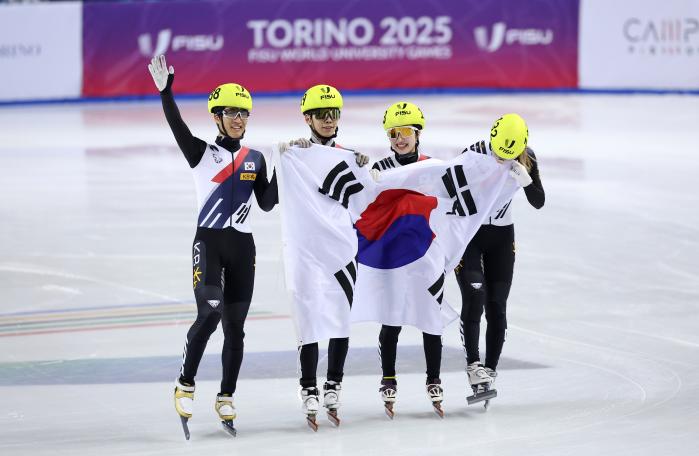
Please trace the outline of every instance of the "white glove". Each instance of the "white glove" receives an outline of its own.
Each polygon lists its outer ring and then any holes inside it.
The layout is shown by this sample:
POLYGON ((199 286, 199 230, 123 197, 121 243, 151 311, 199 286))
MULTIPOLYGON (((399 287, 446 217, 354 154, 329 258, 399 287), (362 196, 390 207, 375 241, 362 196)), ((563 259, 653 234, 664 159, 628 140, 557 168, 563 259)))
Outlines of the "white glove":
POLYGON ((361 167, 362 167, 369 163, 369 157, 358 152, 355 152, 355 156, 357 165, 361 167))
POLYGON ((526 167, 516 160, 513 160, 512 163, 511 168, 509 172, 512 177, 516 180, 521 187, 526 187, 532 183, 532 179, 528 172, 527 173, 526 167))
POLYGON ((300 139, 290 141, 289 144, 293 146, 297 146, 303 148, 307 148, 311 147, 312 143, 309 139, 305 138, 298 138, 300 139))
POLYGON ((148 67, 157 88, 161 92, 166 89, 168 81, 169 75, 174 75, 174 69, 172 65, 168 69, 164 55, 153 57, 148 67))
POLYGON ((304 138, 300 138, 296 140, 291 140, 287 142, 280 142, 278 145, 279 153, 283 153, 289 149, 290 147, 295 146, 303 148, 309 148, 313 143, 309 140, 304 138))
POLYGON ((280 153, 281 154, 285 152, 289 149, 290 145, 288 142, 279 142, 278 145, 278 149, 280 153))
POLYGON ((380 179, 380 171, 374 168, 370 169, 370 174, 373 180, 378 183, 380 179))

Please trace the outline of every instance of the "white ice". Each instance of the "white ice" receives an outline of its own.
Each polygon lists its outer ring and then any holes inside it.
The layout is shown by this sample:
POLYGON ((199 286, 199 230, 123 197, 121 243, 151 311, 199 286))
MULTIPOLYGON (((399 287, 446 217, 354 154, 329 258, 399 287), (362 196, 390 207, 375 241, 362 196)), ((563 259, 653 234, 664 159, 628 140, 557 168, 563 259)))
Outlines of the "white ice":
MULTIPOLYGON (((6 455, 305 454, 359 454, 600 455, 699 454, 699 204, 696 161, 699 97, 668 95, 467 95, 347 96, 338 140, 341 144, 376 156, 388 149, 380 123, 386 105, 404 98, 421 106, 428 122, 420 145, 427 154, 446 158, 488 134, 490 122, 504 112, 517 112, 527 119, 547 196, 545 208, 536 212, 520 193, 515 202, 517 261, 508 307, 509 332, 496 385, 499 394, 488 411, 465 404, 467 390, 457 324, 448 327, 444 339, 445 419, 433 415, 425 394, 420 332, 410 327, 402 331, 398 355, 399 397, 393 422, 384 416, 378 394, 380 367, 376 352, 378 324, 353 326, 341 412, 343 424, 336 430, 324 418, 316 435, 305 426, 296 394, 295 341, 282 275, 278 211, 252 214, 258 256, 255 294, 246 331, 246 358, 236 394, 238 438, 231 438, 220 429, 213 407, 220 371, 221 331, 212 335, 197 385, 191 441, 185 442, 171 397, 186 332, 194 314, 189 253, 195 227, 196 205, 190 172, 173 139, 157 101, 0 107, 0 290, 0 454, 6 455)), ((307 135, 295 98, 257 98, 245 142, 267 152, 273 143, 307 135)), ((212 141, 216 131, 202 101, 180 101, 182 113, 195 135, 212 141)), ((460 305, 458 287, 450 275, 446 297, 456 308, 460 305)))

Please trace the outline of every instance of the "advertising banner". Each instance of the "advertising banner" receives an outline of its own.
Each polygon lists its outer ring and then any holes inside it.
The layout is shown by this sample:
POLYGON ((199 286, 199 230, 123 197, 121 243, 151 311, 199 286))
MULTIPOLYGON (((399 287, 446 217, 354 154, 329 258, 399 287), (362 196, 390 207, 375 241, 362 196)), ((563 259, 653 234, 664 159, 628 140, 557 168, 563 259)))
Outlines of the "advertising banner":
POLYGON ((614 2, 603 0, 582 0, 581 6, 580 55, 580 84, 581 88, 626 89, 699 89, 699 0, 618 0, 614 2))
POLYGON ((333 84, 342 89, 384 89, 448 87, 542 88, 577 87, 578 0, 493 0, 485 3, 480 0, 389 0, 385 1, 355 0, 332 2, 313 0, 258 0, 254 2, 244 1, 144 2, 134 3, 89 3, 84 5, 84 96, 151 95, 155 89, 145 66, 153 55, 164 53, 176 69, 178 93, 203 93, 226 81, 240 82, 254 92, 300 91, 319 83, 333 84))
POLYGON ((67 2, 58 4, 24 4, 0 5, 0 101, 11 101, 66 98, 78 98, 81 94, 82 64, 82 4, 78 2, 67 2))

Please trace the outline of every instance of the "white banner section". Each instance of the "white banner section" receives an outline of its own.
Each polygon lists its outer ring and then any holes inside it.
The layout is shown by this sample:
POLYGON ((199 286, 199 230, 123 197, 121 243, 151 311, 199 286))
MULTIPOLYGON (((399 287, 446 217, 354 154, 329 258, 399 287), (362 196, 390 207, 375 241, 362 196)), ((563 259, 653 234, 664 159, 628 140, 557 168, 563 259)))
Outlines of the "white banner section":
POLYGON ((581 0, 579 70, 579 84, 581 88, 610 89, 699 89, 699 0, 581 0))
POLYGON ((65 3, 45 3, 0 5, 0 101, 42 100, 80 97, 82 80, 82 6, 80 2, 67 2, 65 3))

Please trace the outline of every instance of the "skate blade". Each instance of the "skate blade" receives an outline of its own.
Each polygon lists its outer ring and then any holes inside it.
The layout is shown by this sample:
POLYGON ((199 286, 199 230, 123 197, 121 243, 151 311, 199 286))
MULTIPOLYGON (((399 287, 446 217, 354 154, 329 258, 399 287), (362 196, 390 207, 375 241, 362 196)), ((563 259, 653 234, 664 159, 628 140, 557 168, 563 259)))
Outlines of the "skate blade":
POLYGON ((497 390, 493 389, 479 393, 477 393, 471 396, 467 397, 467 401, 468 405, 471 405, 482 401, 486 401, 497 397, 497 390))
POLYGON ((338 416, 337 410, 328 410, 327 412, 327 416, 329 420, 334 426, 339 427, 341 422, 340 418, 338 416))
POLYGON ((394 419, 395 413, 393 410, 393 403, 391 402, 386 402, 384 403, 385 411, 386 415, 392 420, 394 419))
POLYGON ((442 407, 441 406, 441 402, 434 402, 432 403, 434 412, 441 418, 444 418, 444 411, 442 407))
POLYGON ((181 416, 180 417, 183 430, 186 440, 190 440, 190 432, 188 426, 188 418, 181 416))
POLYGON ((221 422, 222 426, 225 431, 232 436, 235 437, 237 436, 237 431, 234 426, 233 421, 234 420, 224 420, 222 421, 221 422))
POLYGON ((308 415, 306 418, 307 423, 310 428, 315 432, 319 431, 318 430, 318 424, 316 420, 316 416, 314 415, 308 415))

